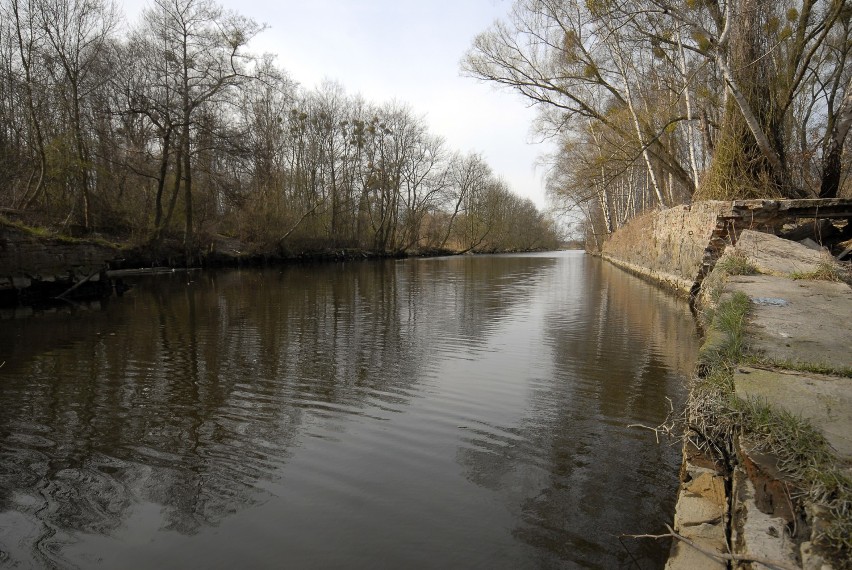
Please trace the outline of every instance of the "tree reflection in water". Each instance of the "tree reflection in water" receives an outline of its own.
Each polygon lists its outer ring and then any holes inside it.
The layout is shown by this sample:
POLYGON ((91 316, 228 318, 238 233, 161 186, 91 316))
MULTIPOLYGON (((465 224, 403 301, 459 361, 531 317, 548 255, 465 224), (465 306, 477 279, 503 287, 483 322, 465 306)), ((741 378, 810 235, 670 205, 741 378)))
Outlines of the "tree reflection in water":
MULTIPOLYGON (((680 373, 689 368, 692 332, 685 307, 649 287, 591 259, 551 256, 497 256, 296 266, 275 270, 213 272, 144 279, 125 297, 96 311, 64 311, 4 322, 0 332, 0 430, 0 547, 7 563, 38 566, 92 562, 92 552, 73 560, 71 545, 97 535, 116 536, 148 515, 153 532, 194 537, 242 512, 277 503, 276 492, 294 455, 312 448, 311 437, 343 439, 352 426, 380 425, 418 409, 435 428, 415 441, 427 457, 448 441, 465 476, 446 501, 472 483, 500 498, 516 521, 513 536, 532 551, 530 565, 568 561, 592 565, 624 560, 624 554, 612 551, 612 533, 652 530, 670 518, 669 490, 675 471, 660 474, 660 465, 670 466, 677 451, 653 445, 645 433, 625 429, 628 422, 652 422, 667 411, 666 395, 679 394, 680 373), (524 335, 541 334, 538 353, 524 354, 494 347, 507 334, 524 335), (525 394, 523 407, 499 422, 508 392, 525 394), (529 368, 529 378, 508 377, 506 369, 529 368), (652 527, 627 527, 644 517, 652 527), (440 384, 454 391, 435 394, 440 384)), ((394 489, 382 489, 383 497, 358 497, 369 520, 370 501, 392 500, 394 489)), ((408 452, 403 447, 378 451, 387 463, 408 452)), ((393 473, 404 480, 426 476, 403 470, 393 473)), ((658 562, 662 551, 659 545, 643 555, 658 562)), ((340 549, 359 547, 358 535, 340 549)), ((286 503, 277 516, 287 519, 286 503)))

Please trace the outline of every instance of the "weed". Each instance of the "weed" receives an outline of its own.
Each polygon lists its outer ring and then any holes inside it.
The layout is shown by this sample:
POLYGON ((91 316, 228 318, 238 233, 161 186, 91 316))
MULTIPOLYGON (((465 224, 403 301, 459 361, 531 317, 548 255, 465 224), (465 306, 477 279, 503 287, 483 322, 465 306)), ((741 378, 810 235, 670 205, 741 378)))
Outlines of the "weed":
POLYGON ((722 256, 715 267, 723 271, 728 275, 751 275, 759 273, 757 267, 751 262, 746 254, 741 251, 733 248, 730 253, 722 256))
POLYGON ((98 236, 94 236, 85 238, 77 238, 60 234, 49 228, 40 226, 30 226, 20 222, 10 220, 0 215, 0 225, 14 228, 36 238, 56 240, 63 243, 72 244, 94 244, 106 247, 119 249, 120 245, 98 236))
POLYGON ((831 262, 825 261, 819 263, 815 270, 807 272, 794 272, 789 276, 795 280, 817 280, 838 282, 843 281, 843 276, 839 267, 831 262))
POLYGON ((807 362, 786 359, 784 360, 769 358, 763 355, 757 355, 749 354, 744 356, 741 362, 748 365, 753 366, 767 367, 785 370, 843 377, 852 378, 852 367, 843 366, 839 367, 828 364, 807 362))

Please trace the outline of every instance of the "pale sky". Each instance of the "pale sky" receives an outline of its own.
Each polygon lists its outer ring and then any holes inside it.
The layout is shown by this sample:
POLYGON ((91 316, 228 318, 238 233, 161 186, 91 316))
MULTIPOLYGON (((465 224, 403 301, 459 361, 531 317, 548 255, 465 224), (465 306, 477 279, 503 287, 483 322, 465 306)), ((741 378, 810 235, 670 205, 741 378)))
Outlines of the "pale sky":
MULTIPOLYGON (((409 105, 415 115, 424 116, 431 133, 444 137, 453 150, 481 153, 497 175, 505 179, 515 193, 533 200, 540 209, 546 207, 541 168, 535 168, 536 157, 549 149, 544 144, 535 144, 530 129, 535 113, 520 96, 460 75, 459 63, 476 35, 510 11, 510 0, 219 0, 220 5, 265 24, 269 27, 250 44, 250 52, 277 54, 277 63, 303 86, 310 89, 325 79, 336 80, 351 94, 361 94, 368 101, 379 104, 395 100, 409 105)), ((121 3, 132 25, 147 0, 126 0, 121 3)))

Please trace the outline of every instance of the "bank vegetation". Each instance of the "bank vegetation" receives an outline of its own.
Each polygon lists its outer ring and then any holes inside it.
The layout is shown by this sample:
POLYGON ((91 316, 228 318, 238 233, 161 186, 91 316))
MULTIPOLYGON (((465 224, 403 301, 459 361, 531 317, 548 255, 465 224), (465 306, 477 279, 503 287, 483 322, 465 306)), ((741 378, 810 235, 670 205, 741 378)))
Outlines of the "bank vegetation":
POLYGON ((330 81, 310 90, 300 86, 270 57, 255 57, 247 48, 264 27, 209 0, 153 0, 131 28, 111 0, 0 0, 0 214, 71 235, 96 233, 153 247, 166 241, 179 244, 189 256, 223 236, 275 252, 358 248, 391 255, 414 251, 501 251, 551 248, 557 246, 555 225, 530 202, 515 195, 480 155, 458 153, 429 130, 423 119, 403 104, 369 102, 330 81))
POLYGON ((852 195, 850 152, 843 150, 852 121, 852 35, 852 4, 843 0, 516 0, 510 16, 477 37, 462 66, 474 78, 505 86, 525 96, 539 109, 538 130, 556 140, 558 148, 550 160, 549 193, 563 208, 582 212, 589 246, 594 249, 611 233, 642 211, 706 199, 841 197, 852 195))

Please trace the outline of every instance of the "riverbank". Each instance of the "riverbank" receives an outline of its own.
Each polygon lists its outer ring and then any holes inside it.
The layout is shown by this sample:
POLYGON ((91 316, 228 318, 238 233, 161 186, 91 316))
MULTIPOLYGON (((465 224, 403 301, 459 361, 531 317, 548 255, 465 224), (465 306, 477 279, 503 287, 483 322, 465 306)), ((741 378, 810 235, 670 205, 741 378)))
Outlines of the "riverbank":
MULTIPOLYGON (((675 538, 667 569, 744 567, 811 568, 849 568, 852 560, 852 373, 852 334, 848 324, 852 318, 852 297, 847 270, 826 253, 765 233, 742 229, 744 217, 736 212, 738 205, 714 204, 699 206, 695 218, 688 211, 652 213, 604 247, 604 257, 621 266, 689 294, 706 334, 684 418, 684 455, 678 501, 671 533, 675 538), (652 244, 637 256, 635 243, 652 244), (672 248, 673 241, 687 247, 672 248)), ((834 212, 839 218, 844 205, 833 202, 834 212)), ((774 204, 770 208, 777 213, 789 205, 774 204)))
POLYGON ((446 249, 432 249, 406 253, 377 252, 358 248, 337 248, 319 247, 291 250, 281 247, 259 247, 225 236, 212 236, 188 256, 179 240, 168 239, 136 246, 102 239, 87 239, 56 235, 42 229, 0 219, 0 306, 34 305, 62 300, 91 300, 109 297, 123 283, 117 280, 132 274, 177 269, 223 267, 262 266, 279 264, 362 260, 416 255, 421 257, 451 255, 457 253, 446 249))
POLYGON ((709 322, 687 408, 682 478, 673 530, 705 552, 678 540, 674 546, 668 569, 726 568, 725 557, 732 556, 735 568, 750 561, 770 561, 779 568, 848 568, 852 549, 852 485, 849 478, 852 462, 852 370, 850 366, 852 289, 841 281, 816 279, 833 276, 831 272, 820 273, 819 265, 803 273, 798 262, 781 254, 793 246, 762 234, 760 256, 775 260, 776 270, 770 274, 739 244, 723 256, 701 305, 709 322))

